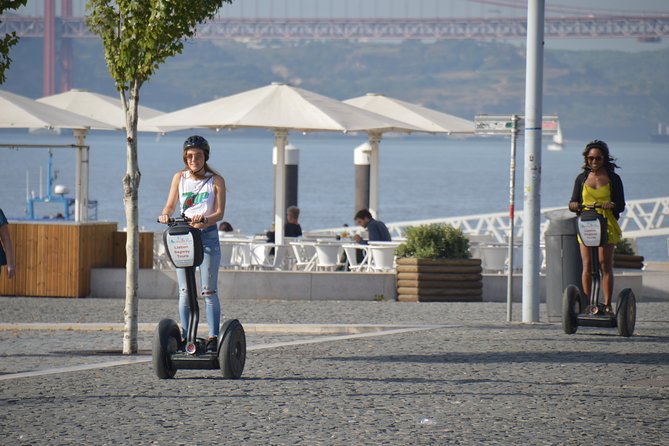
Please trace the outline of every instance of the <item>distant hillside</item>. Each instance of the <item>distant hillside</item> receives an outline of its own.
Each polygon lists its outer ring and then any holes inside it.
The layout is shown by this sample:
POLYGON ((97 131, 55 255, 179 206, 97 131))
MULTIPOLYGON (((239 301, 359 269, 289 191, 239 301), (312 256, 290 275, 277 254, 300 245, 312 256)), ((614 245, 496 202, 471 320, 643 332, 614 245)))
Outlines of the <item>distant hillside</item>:
MULTIPOLYGON (((327 95, 343 99, 371 92, 379 92, 471 119, 475 113, 524 113, 525 49, 503 43, 485 43, 470 41, 448 41, 432 43, 404 42, 395 44, 340 42, 281 43, 253 46, 236 43, 194 41, 188 43, 183 54, 169 61, 143 89, 142 101, 146 105, 168 111, 278 81, 284 81, 327 95)), ((633 140, 646 139, 655 129, 658 121, 669 121, 669 50, 632 53, 605 51, 547 51, 545 59, 544 112, 560 114, 566 138, 611 138, 633 140)), ((12 51, 14 62, 3 88, 32 97, 41 97, 41 40, 24 38, 12 51)), ((114 88, 104 63, 101 44, 94 40, 78 40, 75 46, 73 86, 114 95, 114 88)))

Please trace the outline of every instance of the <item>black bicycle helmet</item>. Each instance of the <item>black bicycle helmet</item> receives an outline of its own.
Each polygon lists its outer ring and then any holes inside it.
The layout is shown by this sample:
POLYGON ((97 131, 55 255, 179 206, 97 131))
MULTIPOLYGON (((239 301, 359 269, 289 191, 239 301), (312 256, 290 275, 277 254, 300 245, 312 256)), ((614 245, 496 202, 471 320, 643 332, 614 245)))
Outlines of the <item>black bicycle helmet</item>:
POLYGON ((183 152, 190 148, 195 148, 203 150, 205 157, 205 161, 208 161, 209 158, 210 148, 209 144, 205 138, 201 136, 197 135, 189 136, 185 141, 183 145, 183 152))

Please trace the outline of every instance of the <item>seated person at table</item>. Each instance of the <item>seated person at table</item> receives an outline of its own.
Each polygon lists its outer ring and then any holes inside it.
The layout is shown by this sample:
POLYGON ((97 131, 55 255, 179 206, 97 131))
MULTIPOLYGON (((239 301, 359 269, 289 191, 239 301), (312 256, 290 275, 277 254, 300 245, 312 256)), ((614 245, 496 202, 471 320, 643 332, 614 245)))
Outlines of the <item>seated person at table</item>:
MULTIPOLYGON (((287 208, 286 222, 284 226, 284 237, 300 237, 303 235, 301 227, 299 221, 300 209, 295 206, 291 206, 287 208)), ((275 243, 275 231, 268 231, 267 233, 268 243, 275 243)))
POLYGON ((219 224, 218 228, 218 232, 219 238, 224 237, 230 237, 234 236, 234 232, 233 228, 229 222, 225 221, 224 221, 219 224))
POLYGON ((355 235, 354 239, 357 243, 366 244, 370 241, 381 241, 388 242, 392 240, 389 232, 386 226, 383 222, 374 219, 368 209, 362 209, 356 213, 354 218, 357 225, 366 229, 369 236, 369 240, 363 240, 360 235, 355 235))
POLYGON ((230 223, 226 221, 224 221, 220 223, 219 228, 218 230, 221 232, 233 232, 234 230, 230 223))
POLYGON ((299 222, 300 209, 295 206, 290 206, 287 210, 287 221, 284 227, 284 237, 299 237, 303 236, 301 226, 299 222))

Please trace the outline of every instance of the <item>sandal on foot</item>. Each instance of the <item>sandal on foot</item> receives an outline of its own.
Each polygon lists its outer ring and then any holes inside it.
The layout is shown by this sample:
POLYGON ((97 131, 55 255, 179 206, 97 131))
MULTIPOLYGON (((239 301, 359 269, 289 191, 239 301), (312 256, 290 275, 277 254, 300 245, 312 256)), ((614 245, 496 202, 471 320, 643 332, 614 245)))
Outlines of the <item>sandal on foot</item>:
POLYGON ((609 304, 610 305, 605 305, 604 308, 603 313, 606 315, 610 315, 608 316, 614 315, 614 313, 611 305, 609 304))

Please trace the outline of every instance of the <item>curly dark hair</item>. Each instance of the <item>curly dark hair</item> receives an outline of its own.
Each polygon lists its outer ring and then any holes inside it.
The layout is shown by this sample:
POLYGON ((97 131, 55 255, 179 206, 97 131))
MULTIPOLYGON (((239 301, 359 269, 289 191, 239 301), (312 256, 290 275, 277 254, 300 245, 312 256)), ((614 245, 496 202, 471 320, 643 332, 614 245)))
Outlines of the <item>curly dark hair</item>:
POLYGON ((601 140, 593 140, 586 144, 585 148, 582 154, 584 159, 584 163, 582 168, 585 172, 590 170, 587 157, 590 150, 594 148, 599 149, 602 153, 604 163, 604 167, 607 171, 612 172, 617 168, 621 168, 615 162, 616 158, 612 157, 607 143, 601 140))

